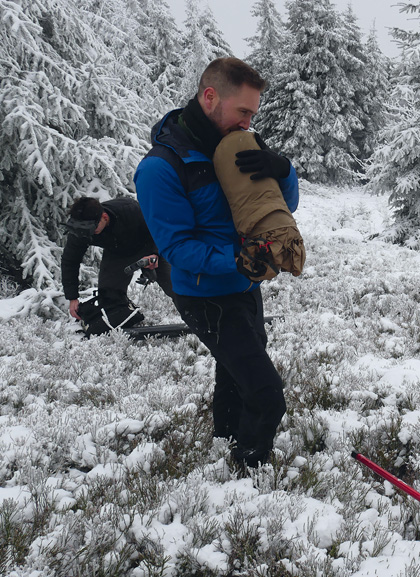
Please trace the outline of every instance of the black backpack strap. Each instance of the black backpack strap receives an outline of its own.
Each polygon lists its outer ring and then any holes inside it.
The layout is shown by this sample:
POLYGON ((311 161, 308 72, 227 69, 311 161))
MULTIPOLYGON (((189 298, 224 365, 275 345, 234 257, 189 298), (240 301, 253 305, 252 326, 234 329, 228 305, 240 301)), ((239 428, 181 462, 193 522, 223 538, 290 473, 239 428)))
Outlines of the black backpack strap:
POLYGON ((186 165, 177 153, 172 149, 165 145, 155 144, 151 150, 148 153, 145 158, 153 156, 161 158, 167 161, 175 170, 179 178, 182 185, 187 192, 188 188, 188 181, 187 176, 186 165))
POLYGON ((191 192, 199 188, 216 181, 217 179, 212 162, 204 161, 200 161, 184 162, 182 158, 171 148, 167 146, 156 143, 146 156, 153 156, 161 158, 165 160, 174 168, 183 187, 187 195, 191 192))

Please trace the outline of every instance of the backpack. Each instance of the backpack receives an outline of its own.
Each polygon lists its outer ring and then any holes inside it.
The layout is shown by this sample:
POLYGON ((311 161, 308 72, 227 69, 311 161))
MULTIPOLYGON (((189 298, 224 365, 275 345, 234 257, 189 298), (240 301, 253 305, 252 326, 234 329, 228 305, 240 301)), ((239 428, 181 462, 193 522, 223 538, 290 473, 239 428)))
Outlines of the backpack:
POLYGON ((119 328, 128 328, 144 320, 144 316, 136 306, 124 295, 120 295, 114 299, 102 299, 96 294, 88 300, 79 303, 78 313, 82 320, 81 323, 82 328, 88 338, 92 335, 98 335, 106 333, 119 328))

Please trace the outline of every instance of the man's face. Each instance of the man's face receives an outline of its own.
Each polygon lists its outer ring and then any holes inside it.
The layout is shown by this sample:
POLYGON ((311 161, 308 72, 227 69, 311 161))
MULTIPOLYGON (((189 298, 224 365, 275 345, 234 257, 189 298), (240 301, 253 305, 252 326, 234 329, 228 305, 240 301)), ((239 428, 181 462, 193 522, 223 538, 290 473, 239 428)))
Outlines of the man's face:
MULTIPOLYGON (((236 89, 231 95, 223 97, 219 97, 216 91, 214 91, 212 100, 207 113, 208 118, 215 124, 222 135, 225 136, 232 131, 236 131, 241 129, 248 130, 253 116, 257 113, 260 101, 260 91, 244 83, 240 88, 236 89)), ((215 89, 206 89, 210 91, 215 89)))

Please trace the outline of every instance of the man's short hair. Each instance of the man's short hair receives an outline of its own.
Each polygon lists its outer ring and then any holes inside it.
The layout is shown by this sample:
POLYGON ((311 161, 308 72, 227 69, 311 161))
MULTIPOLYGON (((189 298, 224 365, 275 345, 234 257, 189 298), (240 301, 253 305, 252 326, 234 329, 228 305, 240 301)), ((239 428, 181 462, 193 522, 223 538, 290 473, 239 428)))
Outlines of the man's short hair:
POLYGON ((75 201, 70 210, 70 215, 73 219, 78 220, 94 221, 98 223, 100 220, 104 211, 104 210, 101 204, 97 199, 89 197, 82 197, 75 201))
POLYGON ((260 76, 259 72, 238 58, 232 57, 225 58, 219 58, 211 62, 204 71, 201 77, 198 91, 198 95, 201 96, 206 88, 211 87, 215 89, 221 97, 229 95, 236 88, 240 88, 244 83, 262 92, 266 85, 266 81, 260 76))

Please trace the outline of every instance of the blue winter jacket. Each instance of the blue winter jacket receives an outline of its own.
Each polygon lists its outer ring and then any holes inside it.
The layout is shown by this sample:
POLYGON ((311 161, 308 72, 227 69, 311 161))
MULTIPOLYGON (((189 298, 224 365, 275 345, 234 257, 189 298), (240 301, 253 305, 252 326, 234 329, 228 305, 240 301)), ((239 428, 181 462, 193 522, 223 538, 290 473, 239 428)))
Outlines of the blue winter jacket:
MULTIPOLYGON (((240 252, 240 239, 235 229, 229 205, 215 174, 212 160, 197 149, 186 133, 178 124, 178 117, 182 109, 170 111, 152 130, 152 149, 140 163, 134 177, 139 202, 147 224, 159 251, 172 266, 171 276, 174 293, 187 296, 216 296, 253 290, 260 284, 251 281, 237 271, 235 258, 240 252)), ((289 210, 295 211, 298 204, 298 183, 295 170, 292 165, 289 176, 278 181, 289 210)))

